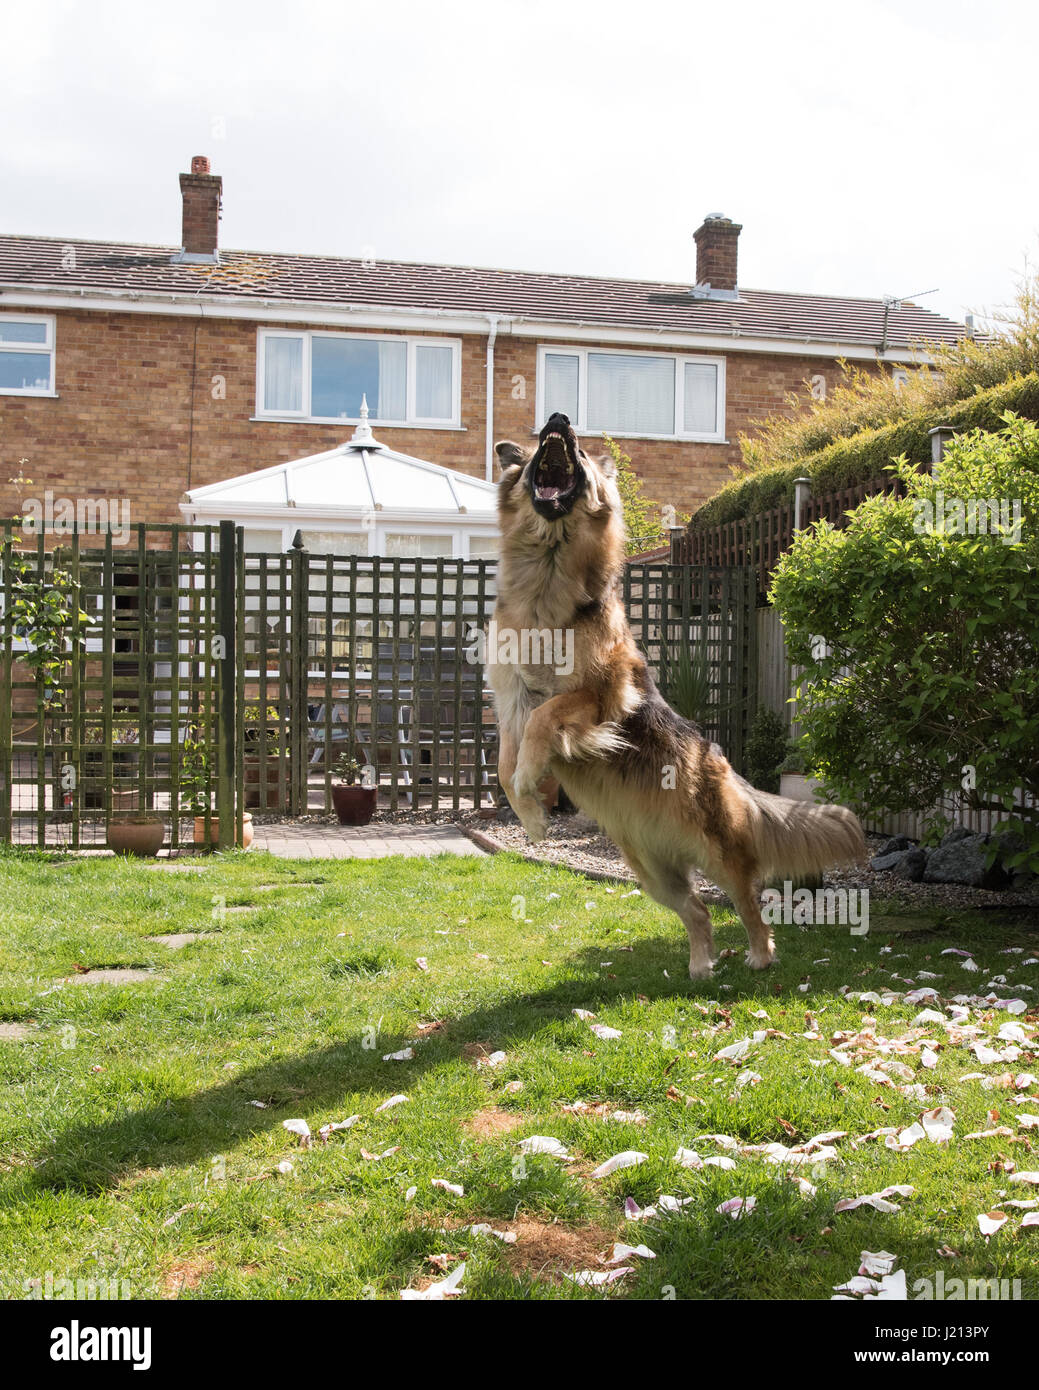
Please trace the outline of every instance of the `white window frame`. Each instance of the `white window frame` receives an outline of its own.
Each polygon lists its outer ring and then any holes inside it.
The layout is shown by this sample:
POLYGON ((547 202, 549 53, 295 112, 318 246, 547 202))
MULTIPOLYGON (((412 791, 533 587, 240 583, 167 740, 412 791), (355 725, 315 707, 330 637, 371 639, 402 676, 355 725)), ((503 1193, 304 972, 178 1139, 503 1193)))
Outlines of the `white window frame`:
POLYGON ((24 343, 12 344, 0 343, 0 355, 7 352, 32 353, 49 357, 50 370, 47 388, 0 388, 0 395, 6 395, 24 397, 53 397, 57 395, 55 386, 56 372, 56 318, 52 315, 33 315, 0 313, 0 322, 30 323, 43 324, 46 328, 46 344, 24 343))
POLYGON ((575 356, 579 359, 578 376, 578 419, 570 421, 578 435, 601 437, 604 432, 617 439, 631 438, 691 442, 725 443, 726 410, 726 357, 720 356, 643 351, 638 348, 618 348, 542 343, 538 347, 536 395, 536 412, 539 429, 545 421, 544 395, 546 374, 545 359, 547 355, 575 356), (598 355, 618 355, 671 360, 675 365, 675 423, 684 422, 684 366, 687 362, 717 366, 718 386, 716 405, 716 426, 713 432, 686 432, 682 430, 664 434, 633 433, 592 429, 587 422, 588 355, 598 355))
POLYGON ((370 412, 368 422, 373 427, 392 428, 461 429, 461 339, 419 335, 356 333, 319 330, 295 330, 262 328, 257 331, 255 418, 260 420, 301 421, 344 425, 360 423, 357 416, 315 416, 311 412, 312 370, 312 343, 315 338, 347 339, 365 342, 386 342, 403 343, 407 351, 406 384, 406 419, 384 419, 370 412), (264 395, 266 341, 275 338, 302 340, 302 384, 301 407, 299 411, 267 410, 264 395), (420 417, 416 411, 416 348, 421 347, 449 347, 452 352, 452 412, 450 418, 420 417))

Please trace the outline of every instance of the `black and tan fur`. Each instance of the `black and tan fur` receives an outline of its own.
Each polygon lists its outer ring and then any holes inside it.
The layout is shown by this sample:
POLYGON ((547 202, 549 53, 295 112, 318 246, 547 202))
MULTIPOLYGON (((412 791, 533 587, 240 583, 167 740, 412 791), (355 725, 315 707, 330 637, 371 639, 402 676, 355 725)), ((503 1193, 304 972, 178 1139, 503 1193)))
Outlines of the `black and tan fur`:
POLYGON ((572 635, 573 672, 563 675, 553 664, 491 664, 500 732, 499 778, 531 841, 543 839, 548 821, 537 786, 550 773, 579 808, 598 822, 619 848, 647 893, 680 915, 689 936, 691 977, 711 974, 714 940, 708 911, 690 885, 694 867, 727 891, 747 928, 750 966, 765 968, 775 957, 771 931, 761 918, 760 884, 776 878, 799 878, 864 854, 863 834, 855 816, 843 807, 802 804, 756 790, 735 773, 719 749, 665 703, 630 632, 617 586, 625 556, 622 509, 609 457, 594 461, 580 449, 567 417, 553 415, 532 452, 507 441, 495 446, 502 466, 498 506, 503 539, 495 614, 498 630, 565 629, 572 635))

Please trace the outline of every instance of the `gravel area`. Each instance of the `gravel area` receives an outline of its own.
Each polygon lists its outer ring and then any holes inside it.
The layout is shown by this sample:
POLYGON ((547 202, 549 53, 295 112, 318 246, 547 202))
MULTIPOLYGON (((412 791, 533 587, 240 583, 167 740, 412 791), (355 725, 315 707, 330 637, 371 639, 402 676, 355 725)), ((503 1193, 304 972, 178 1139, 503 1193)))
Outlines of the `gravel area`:
MULTIPOLYGON (((480 833, 500 849, 515 851, 534 862, 558 865, 595 876, 634 882, 634 878, 615 847, 594 822, 581 815, 551 817, 547 839, 533 847, 511 810, 490 817, 473 810, 412 811, 406 808, 396 812, 378 811, 371 824, 452 824, 480 833)), ((962 885, 913 883, 871 870, 867 862, 824 874, 824 887, 869 890, 872 898, 905 908, 985 909, 1035 909, 1035 923, 1039 927, 1039 886, 1027 893, 978 889, 962 885)), ((335 825, 335 815, 317 814, 290 819, 253 812, 254 824, 335 825)), ((701 876, 696 889, 707 901, 728 901, 717 887, 701 876)), ((886 835, 868 835, 870 857, 890 837, 886 835)))

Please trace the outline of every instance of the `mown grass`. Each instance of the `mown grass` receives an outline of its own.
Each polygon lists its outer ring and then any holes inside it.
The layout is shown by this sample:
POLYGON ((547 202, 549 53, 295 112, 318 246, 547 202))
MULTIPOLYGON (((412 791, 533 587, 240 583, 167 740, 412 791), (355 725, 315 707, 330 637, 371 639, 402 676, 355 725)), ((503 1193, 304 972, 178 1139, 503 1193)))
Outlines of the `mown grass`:
MULTIPOLYGON (((1032 1298, 1038 1230, 1019 1229, 1019 1215, 986 1244, 975 1219, 1010 1191, 999 1161, 1039 1168, 1026 1137, 918 1145, 906 1154, 840 1141, 841 1159, 809 1175, 819 1191, 810 1199, 759 1158, 738 1157, 736 1171, 680 1168, 674 1150, 709 1132, 793 1144, 831 1127, 856 1133, 915 1120, 924 1105, 825 1059, 830 1042, 801 1039, 809 1008, 825 1034, 858 1026, 871 1007, 841 996, 933 970, 947 995, 972 990, 998 972, 1029 984, 1022 956, 999 955, 1000 947, 1036 939, 981 920, 947 921, 925 935, 852 937, 840 928, 785 929, 779 966, 763 976, 744 967, 742 928, 730 913, 715 911, 720 947, 737 949, 708 984, 690 984, 679 923, 649 900, 503 854, 490 860, 282 861, 259 855, 214 856, 189 873, 129 862, 0 855, 0 1021, 26 1025, 25 1041, 0 1041, 0 1265, 3 1296, 22 1299, 30 1279, 122 1280, 133 1298, 388 1298, 439 1274, 427 1257, 467 1252, 467 1298, 603 1298, 562 1278, 564 1269, 594 1267, 616 1237, 657 1252, 607 1291, 611 1298, 824 1298, 857 1270, 861 1250, 893 1250, 909 1277, 1019 1277, 1032 1298), (737 1067, 712 1059, 724 1044, 770 1026, 790 1035, 756 1044, 745 1063, 763 1078, 735 1094, 737 1067), (863 1209, 834 1216, 835 1201, 906 1181, 917 1189, 896 1215, 863 1209), (624 1197, 646 1204, 663 1192, 695 1199, 681 1216, 656 1223, 624 1222, 624 1197), (155 976, 134 984, 67 983, 77 966, 149 968, 155 976), (304 1149, 281 1121, 304 1117, 312 1130, 355 1113, 357 1125, 304 1149), (583 1100, 646 1113, 645 1126, 565 1113, 560 1103, 583 1100), (531 1156, 517 1164, 519 1138, 558 1136, 575 1160, 531 1156), (642 1166, 594 1181, 593 1166, 629 1147, 650 1155, 642 1166), (524 1223, 515 1246, 453 1228, 479 1221, 524 1223), (942 947, 967 943, 988 974, 965 975, 942 947), (739 1222, 714 1211, 727 1197, 756 1195, 757 1209, 739 1222), (588 1009, 624 1036, 603 1042, 571 1010, 588 1009), (148 938, 187 930, 201 935, 177 951, 148 938), (480 1052, 505 1051, 501 1066, 477 1068, 480 1052), (431 1187, 434 1177, 465 1185, 462 1197, 431 1187), (402 1091, 410 1100, 378 1115, 376 1105, 402 1091), (414 1061, 382 1060, 414 1044, 414 1061)), ((965 1049, 945 1049, 934 1072, 921 1072, 930 1105, 952 1105, 958 1135, 986 1127, 993 1104, 1015 1125, 1008 1095, 957 1078, 980 1067, 965 1049)), ((875 1009, 885 1037, 905 1031, 921 1005, 875 1009)))

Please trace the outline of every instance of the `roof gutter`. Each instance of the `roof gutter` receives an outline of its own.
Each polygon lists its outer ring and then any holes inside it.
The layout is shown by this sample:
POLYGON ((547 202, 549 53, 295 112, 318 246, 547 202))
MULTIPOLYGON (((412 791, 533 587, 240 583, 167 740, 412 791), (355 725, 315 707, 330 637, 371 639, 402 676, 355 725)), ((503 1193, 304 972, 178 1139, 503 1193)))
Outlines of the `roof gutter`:
POLYGON ((72 287, 0 281, 0 307, 75 308, 217 318, 244 319, 250 322, 337 325, 426 331, 434 325, 444 334, 486 333, 493 318, 513 335, 534 338, 686 348, 703 351, 775 353, 920 364, 931 361, 923 343, 879 349, 875 342, 835 340, 811 334, 777 333, 767 336, 749 335, 736 328, 726 332, 718 327, 684 330, 671 327, 624 326, 581 319, 549 320, 532 315, 492 315, 484 311, 316 301, 288 300, 275 297, 125 290, 102 287, 72 287))

